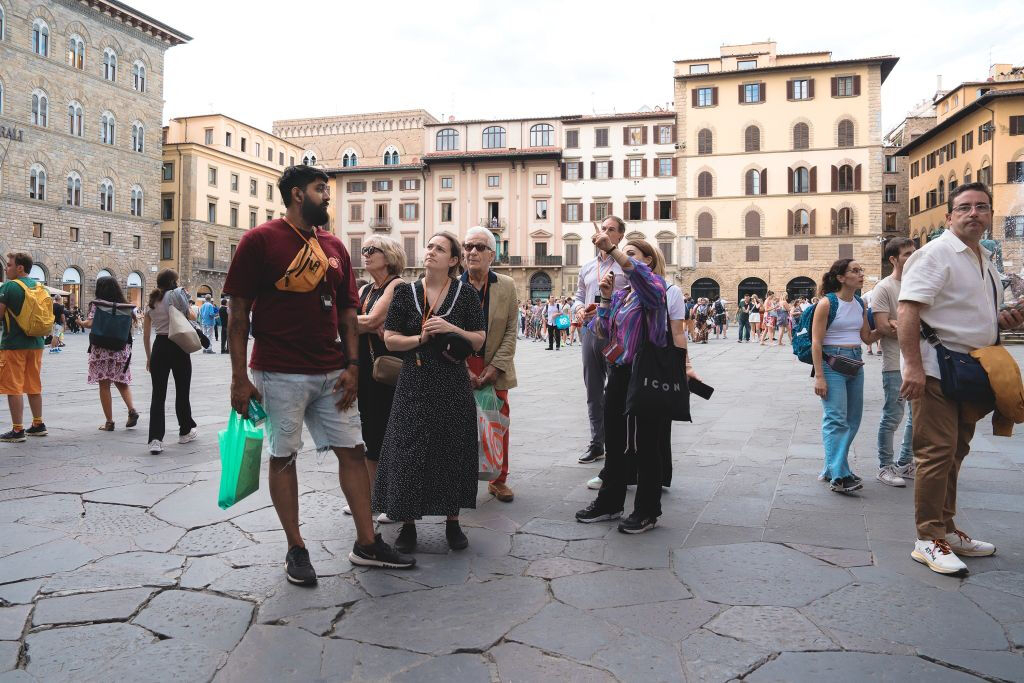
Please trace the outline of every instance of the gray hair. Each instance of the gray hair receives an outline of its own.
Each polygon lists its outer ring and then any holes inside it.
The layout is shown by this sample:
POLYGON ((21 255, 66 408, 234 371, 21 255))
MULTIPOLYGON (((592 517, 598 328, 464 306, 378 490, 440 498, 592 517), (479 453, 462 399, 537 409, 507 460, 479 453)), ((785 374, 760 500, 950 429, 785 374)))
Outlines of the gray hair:
POLYGON ((467 240, 473 236, 483 236, 487 241, 487 245, 491 250, 496 252, 496 240, 493 233, 489 230, 483 227, 476 226, 468 229, 465 236, 467 240))

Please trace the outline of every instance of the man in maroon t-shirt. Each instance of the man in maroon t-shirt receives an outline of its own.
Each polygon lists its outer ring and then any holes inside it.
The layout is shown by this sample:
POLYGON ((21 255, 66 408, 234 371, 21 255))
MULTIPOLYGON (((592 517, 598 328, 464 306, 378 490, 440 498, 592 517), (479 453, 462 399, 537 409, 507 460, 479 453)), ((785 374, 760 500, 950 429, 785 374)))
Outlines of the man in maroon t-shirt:
POLYGON ((287 167, 278 185, 286 208, 286 216, 248 231, 240 240, 223 289, 230 296, 229 345, 232 366, 231 405, 241 416, 247 416, 249 399, 262 400, 267 416, 270 456, 269 491, 287 539, 286 576, 291 583, 315 586, 317 579, 299 530, 298 481, 294 460, 302 445, 301 434, 304 421, 318 451, 333 450, 338 458, 340 485, 351 509, 358 537, 348 558, 354 565, 408 569, 416 564, 413 558, 398 554, 374 532, 360 421, 355 405, 359 373, 356 324, 358 302, 349 255, 340 240, 319 227, 328 223, 327 207, 331 198, 326 173, 305 165, 287 167), (250 311, 254 339, 250 380, 246 368, 250 311))

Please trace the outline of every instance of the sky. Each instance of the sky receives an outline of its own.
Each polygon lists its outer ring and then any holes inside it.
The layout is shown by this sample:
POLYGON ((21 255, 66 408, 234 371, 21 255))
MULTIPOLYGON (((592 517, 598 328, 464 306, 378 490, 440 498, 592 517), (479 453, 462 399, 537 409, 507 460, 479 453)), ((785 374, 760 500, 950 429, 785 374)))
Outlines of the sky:
POLYGON ((671 106, 673 60, 717 56, 720 45, 775 40, 780 53, 832 50, 833 59, 891 55, 901 58, 882 88, 883 132, 897 125, 912 107, 935 92, 939 74, 946 89, 966 80, 984 80, 990 63, 1024 64, 1024 17, 1019 0, 934 1, 774 2, 735 0, 698 9, 685 2, 518 0, 503 3, 450 0, 446 2, 331 2, 240 0, 127 0, 139 10, 193 37, 190 43, 167 50, 165 65, 165 118, 219 112, 269 131, 277 119, 423 108, 440 119, 563 115, 636 111, 642 107, 671 106))

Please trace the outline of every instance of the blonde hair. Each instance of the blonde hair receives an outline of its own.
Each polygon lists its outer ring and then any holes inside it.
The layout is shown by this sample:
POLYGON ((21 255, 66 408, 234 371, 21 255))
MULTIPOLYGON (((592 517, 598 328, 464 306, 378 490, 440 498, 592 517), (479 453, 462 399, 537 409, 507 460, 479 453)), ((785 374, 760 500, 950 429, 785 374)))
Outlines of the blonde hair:
POLYGON ((371 235, 364 241, 363 247, 375 247, 381 250, 388 264, 388 272, 393 275, 401 275, 406 267, 406 256, 404 251, 396 240, 387 236, 379 235, 371 235))
POLYGON ((666 273, 665 266, 665 260, 661 250, 653 247, 646 240, 635 238, 627 241, 626 245, 636 247, 645 257, 653 259, 650 265, 651 270, 656 274, 664 277, 666 273))

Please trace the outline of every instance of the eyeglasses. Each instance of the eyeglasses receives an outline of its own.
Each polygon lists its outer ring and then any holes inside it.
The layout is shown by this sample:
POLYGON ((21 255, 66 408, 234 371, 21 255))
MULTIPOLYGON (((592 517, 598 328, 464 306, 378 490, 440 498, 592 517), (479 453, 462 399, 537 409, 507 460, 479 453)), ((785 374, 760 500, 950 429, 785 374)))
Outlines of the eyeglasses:
POLYGON ((953 212, 960 214, 967 214, 974 210, 981 214, 989 213, 992 208, 990 204, 986 203, 981 203, 977 204, 964 204, 953 207, 953 212))
POLYGON ((484 252, 491 249, 488 245, 480 243, 464 243, 463 248, 468 252, 475 251, 484 252))
POLYGON ((859 267, 855 267, 857 268, 851 268, 847 269, 846 274, 862 274, 865 272, 863 268, 859 267))
POLYGON ((361 254, 365 257, 371 256, 375 253, 383 253, 382 249, 372 246, 366 246, 361 248, 361 254))

